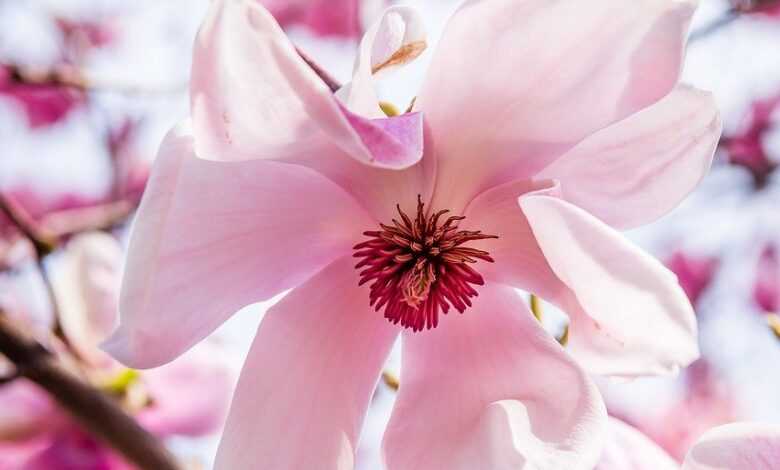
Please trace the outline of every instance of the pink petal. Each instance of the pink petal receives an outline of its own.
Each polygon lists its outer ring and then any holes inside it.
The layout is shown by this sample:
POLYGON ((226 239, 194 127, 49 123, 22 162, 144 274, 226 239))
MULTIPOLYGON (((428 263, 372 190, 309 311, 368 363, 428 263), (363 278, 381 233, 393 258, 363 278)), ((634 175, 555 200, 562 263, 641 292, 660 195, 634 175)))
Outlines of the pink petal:
POLYGON ((605 409, 597 390, 582 370, 538 324, 519 295, 508 286, 491 286, 482 289, 472 308, 436 329, 423 333, 405 334, 403 344, 401 386, 383 443, 387 470, 447 469, 452 470, 497 469, 544 469, 591 470, 596 463, 603 443, 606 420, 605 409))
POLYGON ((715 428, 706 433, 690 451, 683 466, 683 470, 776 470, 780 462, 780 427, 768 424, 746 423, 736 423, 715 428))
POLYGON ((120 327, 106 348, 114 357, 133 367, 153 367, 169 361, 210 333, 235 311, 251 303, 267 299, 302 282, 335 259, 351 251, 351 247, 372 222, 349 196, 335 184, 308 168, 266 160, 251 160, 239 162, 216 162, 197 158, 193 152, 193 140, 184 125, 170 132, 163 143, 134 225, 120 301, 120 327))
POLYGON ((353 468, 358 435, 383 363, 397 334, 396 328, 368 306, 368 288, 357 286, 357 278, 351 257, 345 257, 332 264, 270 309, 260 326, 240 379, 217 459, 216 468, 224 470, 259 468, 294 470, 324 469, 349 470, 353 468))
POLYGON ((59 311, 59 318, 61 326, 70 343, 77 349, 81 357, 95 366, 111 366, 112 359, 97 348, 108 337, 116 327, 118 316, 118 303, 123 254, 121 245, 113 236, 103 232, 87 232, 78 235, 69 242, 54 273, 54 285, 59 311))
POLYGON ((563 200, 546 196, 531 195, 520 199, 520 203, 540 247, 555 274, 571 291, 561 291, 556 301, 571 317, 570 346, 574 355, 593 373, 631 377, 636 375, 672 373, 689 364, 698 357, 696 322, 692 307, 674 275, 659 262, 628 242, 624 237, 596 218, 563 200))
POLYGON ((11 383, 0 386, 0 442, 18 442, 23 441, 27 442, 31 439, 40 437, 68 420, 52 402, 46 392, 34 384, 24 379, 19 379, 11 383))
POLYGON ((518 197, 527 194, 557 194, 561 190, 554 181, 533 181, 524 179, 503 184, 479 194, 467 207, 462 225, 465 230, 480 230, 484 233, 496 235, 500 238, 469 242, 469 246, 486 251, 494 258, 495 263, 481 263, 477 268, 487 281, 510 285, 548 298, 552 297, 565 287, 552 271, 539 246, 528 222, 518 204, 518 197))
POLYGON ((617 228, 626 229, 649 223, 670 211, 696 186, 709 169, 721 133, 721 124, 718 111, 711 95, 686 86, 678 86, 672 93, 653 105, 592 135, 543 170, 538 176, 560 180, 563 197, 617 228))
POLYGON ((205 346, 196 348, 169 364, 143 373, 143 380, 152 399, 152 405, 144 409, 137 417, 144 427, 159 436, 178 435, 199 436, 217 431, 226 417, 231 396, 233 380, 231 371, 219 349, 205 346))
MULTIPOLYGON (((695 4, 694 0, 639 0, 627 8, 622 0, 562 1, 469 0, 449 20, 433 59, 429 74, 419 96, 417 109, 422 110, 431 126, 441 169, 437 191, 440 197, 449 196, 456 189, 468 200, 478 192, 508 180, 531 176, 590 134, 630 115, 660 99, 672 90, 678 79, 684 48, 684 39, 695 4)), ((456 200, 453 204, 457 209, 462 201, 456 200)))
POLYGON ((679 470, 679 465, 654 442, 634 428, 614 418, 609 418, 610 434, 598 465, 593 470, 679 470))
POLYGON ((384 75, 389 71, 413 61, 424 51, 427 46, 425 29, 422 18, 414 8, 403 6, 395 6, 387 9, 379 20, 371 26, 361 40, 352 81, 339 90, 338 94, 343 97, 350 110, 369 116, 382 116, 385 114, 379 109, 374 75, 384 75))
MULTIPOLYGON (((289 148, 298 149, 303 141, 326 137, 354 159, 374 167, 399 169, 411 166, 422 157, 422 129, 421 116, 411 117, 387 126, 383 120, 370 120, 351 113, 341 106, 329 88, 306 64, 269 13, 255 2, 247 0, 218 0, 213 2, 208 15, 198 35, 193 61, 191 101, 197 153, 200 157, 217 160, 265 158, 283 159, 288 156, 289 148)), ((336 158, 347 157, 337 152, 336 158)))

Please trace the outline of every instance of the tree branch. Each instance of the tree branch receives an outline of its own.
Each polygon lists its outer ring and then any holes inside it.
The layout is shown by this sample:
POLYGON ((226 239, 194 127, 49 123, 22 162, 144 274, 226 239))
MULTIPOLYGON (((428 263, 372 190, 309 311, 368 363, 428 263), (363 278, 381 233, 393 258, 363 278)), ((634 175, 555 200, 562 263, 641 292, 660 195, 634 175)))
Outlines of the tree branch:
POLYGON ((301 49, 296 47, 296 51, 301 58, 312 70, 317 75, 322 79, 325 84, 329 87, 331 91, 335 93, 340 87, 341 89, 341 84, 307 55, 301 49))
POLYGON ((167 449, 154 437, 141 427, 133 418, 129 416, 110 398, 72 375, 39 343, 16 327, 4 313, 0 310, 0 351, 13 362, 20 376, 29 379, 44 389, 81 424, 96 437, 122 454, 131 462, 143 470, 177 470, 181 469, 167 449))

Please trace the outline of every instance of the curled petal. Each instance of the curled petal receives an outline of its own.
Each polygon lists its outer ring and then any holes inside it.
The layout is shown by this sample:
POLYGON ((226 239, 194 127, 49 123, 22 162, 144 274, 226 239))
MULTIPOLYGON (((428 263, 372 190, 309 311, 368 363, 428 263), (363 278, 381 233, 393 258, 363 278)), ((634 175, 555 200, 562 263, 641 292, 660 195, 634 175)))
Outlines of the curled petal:
POLYGON ((698 357, 696 320, 691 305, 675 276, 659 262, 630 243, 621 235, 591 215, 561 199, 546 196, 533 195, 520 198, 520 203, 538 243, 550 266, 557 276, 568 288, 552 299, 571 316, 570 346, 574 355, 593 373, 630 377, 639 375, 673 373, 698 357))
POLYGON ((384 116, 379 107, 375 87, 375 78, 416 59, 427 48, 426 33, 421 16, 413 7, 397 6, 387 9, 379 20, 368 29, 361 42, 354 69, 352 82, 339 91, 339 95, 343 96, 349 108, 367 115, 384 116))
MULTIPOLYGON (((328 87, 308 66, 284 34, 269 12, 251 0, 215 0, 198 35, 193 61, 191 103, 197 153, 200 157, 216 160, 237 160, 261 158, 285 159, 291 147, 296 150, 301 142, 322 134, 347 154, 361 162, 375 167, 399 169, 411 166, 421 159, 422 127, 419 116, 389 126, 349 112, 341 105, 328 87), (407 145, 409 135, 416 137, 412 145, 407 145), (404 137, 396 137, 394 131, 400 131, 404 137)), ((327 156, 344 157, 338 153, 327 156)))

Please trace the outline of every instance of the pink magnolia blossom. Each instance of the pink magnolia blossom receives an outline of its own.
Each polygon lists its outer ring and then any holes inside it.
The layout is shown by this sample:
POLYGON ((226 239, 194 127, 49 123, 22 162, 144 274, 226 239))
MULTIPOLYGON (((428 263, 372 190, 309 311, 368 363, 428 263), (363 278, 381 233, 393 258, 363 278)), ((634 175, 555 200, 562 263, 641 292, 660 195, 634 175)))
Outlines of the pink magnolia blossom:
POLYGON ((666 260, 665 264, 671 271, 677 275, 679 282, 692 304, 696 306, 702 294, 709 286, 712 281, 719 264, 719 260, 714 257, 700 256, 692 256, 680 251, 676 251, 666 260))
POLYGON ((689 448, 682 467, 667 455, 651 440, 632 427, 612 417, 609 422, 610 435, 599 463, 594 470, 684 470, 776 470, 780 464, 780 426, 754 423, 733 423, 711 429, 689 448))
POLYGON ((737 403, 734 393, 715 373, 710 364, 705 359, 701 359, 685 370, 686 383, 684 393, 680 400, 661 412, 658 416, 638 419, 638 427, 649 436, 674 458, 682 461, 688 450, 701 435, 710 428, 734 421, 738 418, 737 403))
POLYGON ((18 105, 25 114, 30 128, 36 129, 54 124, 62 120, 73 110, 83 103, 84 99, 83 93, 72 88, 58 85, 40 84, 31 84, 20 82, 15 75, 13 68, 0 63, 0 98, 8 98, 18 105))
POLYGON ((283 27, 298 24, 305 26, 317 35, 326 36, 337 36, 351 38, 359 38, 362 33, 367 19, 371 20, 375 14, 381 13, 382 7, 387 4, 386 0, 259 0, 283 27))
POLYGON ((755 304, 765 312, 774 313, 780 312, 780 261, 778 258, 777 248, 773 245, 768 245, 763 248, 757 264, 756 273, 753 289, 753 296, 755 304))
POLYGON ((414 9, 393 7, 367 32, 361 44, 352 82, 335 96, 299 56, 271 15, 252 0, 220 0, 213 3, 196 41, 191 91, 192 119, 174 128, 163 142, 132 233, 122 293, 120 327, 105 349, 135 368, 164 364, 203 339, 239 308, 293 289, 264 316, 243 370, 217 460, 217 468, 352 469, 361 423, 387 353, 403 328, 401 386, 383 443, 385 465, 389 470, 502 468, 591 469, 600 454, 606 417, 603 403, 586 371, 624 377, 673 372, 698 357, 694 311, 674 275, 615 231, 645 224, 671 210, 707 172, 721 127, 711 95, 678 83, 685 36, 695 2, 659 0, 624 1, 468 0, 449 20, 412 113, 383 118, 373 85, 374 75, 411 60, 424 49, 424 33, 414 9), (570 313, 572 330, 568 353, 535 321, 515 286, 538 294, 570 313))
POLYGON ((768 132, 775 127, 772 120, 773 116, 780 106, 780 92, 777 95, 753 102, 748 112, 744 118, 740 129, 736 134, 724 137, 723 143, 728 154, 729 163, 745 168, 752 176, 756 187, 763 187, 766 183, 770 174, 776 169, 778 163, 768 155, 764 140, 768 132))
MULTIPOLYGON (((80 429, 65 412, 56 406, 45 392, 27 381, 21 379, 0 387, 0 470, 123 470, 132 468, 113 452, 80 429)), ((70 344, 77 348, 80 358, 86 362, 81 366, 98 385, 122 373, 122 368, 96 347, 113 328, 115 321, 122 253, 117 241, 105 233, 87 233, 71 240, 53 276, 59 307, 61 324, 70 344)), ((222 426, 227 410, 232 381, 229 369, 219 361, 219 354, 212 346, 196 350, 163 367, 146 371, 127 389, 128 408, 134 411, 137 420, 150 431, 163 438, 171 436, 201 436, 214 432, 222 426)))

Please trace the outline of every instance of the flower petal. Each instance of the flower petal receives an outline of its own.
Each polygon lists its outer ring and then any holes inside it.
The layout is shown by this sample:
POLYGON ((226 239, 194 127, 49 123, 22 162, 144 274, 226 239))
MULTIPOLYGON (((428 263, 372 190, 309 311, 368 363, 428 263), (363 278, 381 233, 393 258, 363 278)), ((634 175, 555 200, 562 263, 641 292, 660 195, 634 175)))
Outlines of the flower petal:
POLYGON ((60 325, 71 345, 77 349, 81 358, 96 367, 111 366, 113 360, 97 347, 116 329, 118 314, 118 304, 123 253, 120 243, 111 235, 104 232, 87 232, 75 236, 69 243, 53 273, 53 284, 58 304, 60 325))
POLYGON ((370 120, 352 113, 341 105, 328 87, 303 60, 270 14, 256 2, 248 0, 214 0, 197 38, 193 61, 191 103, 198 155, 207 159, 228 160, 262 158, 283 158, 288 147, 322 133, 350 156, 372 166, 397 169, 409 167, 421 159, 422 125, 419 114, 389 126, 383 124, 384 120, 370 120), (393 133, 400 130, 403 136, 414 136, 412 144, 393 133))
POLYGON ((559 193, 559 185, 553 181, 534 181, 524 179, 503 184, 482 193, 471 202, 464 213, 466 217, 462 224, 465 230, 480 230, 484 233, 498 236, 500 238, 475 241, 470 242, 469 246, 489 252, 495 263, 480 263, 477 269, 488 282, 497 282, 525 290, 550 299, 565 287, 549 266, 539 246, 528 222, 518 203, 518 197, 529 194, 546 194, 555 195, 559 193))
POLYGON ((369 307, 367 287, 357 287, 357 277, 350 257, 345 257, 332 264, 305 284, 294 290, 270 310, 262 321, 240 378, 217 459, 217 470, 260 468, 294 470, 324 469, 349 470, 353 468, 358 436, 364 416, 385 359, 397 335, 397 329, 369 307))
POLYGON ((531 195, 520 199, 520 203, 540 247, 555 274, 571 291, 562 291, 557 299, 548 299, 559 304, 571 317, 570 346, 575 356, 593 373, 631 377, 635 375, 673 373, 697 359, 696 322, 692 307, 675 276, 659 262, 628 242, 624 237, 591 215, 561 199, 545 196, 531 195))
POLYGON ((450 470, 497 469, 592 469, 601 451, 606 423, 606 413, 598 391, 582 370, 538 324, 519 295, 508 286, 490 286, 481 290, 472 308, 428 332, 403 335, 401 387, 383 442, 387 470, 446 469, 450 470))
POLYGON ((437 190, 438 197, 450 197, 464 191, 466 198, 508 180, 531 176, 590 134, 655 102, 670 92, 678 80, 687 29, 696 2, 692 0, 638 0, 627 9, 623 0, 598 0, 585 2, 574 0, 469 0, 450 19, 443 34, 415 108, 424 112, 432 130, 441 169, 437 190))
POLYGON ((774 425, 751 423, 735 423, 715 428, 705 433, 699 441, 693 446, 685 460, 682 470, 775 470, 780 460, 780 427, 774 425))
POLYGON ((389 71, 416 59, 427 47, 425 26, 421 17, 415 9, 407 6, 396 6, 387 9, 379 20, 371 26, 362 39, 355 65, 352 81, 339 90, 338 94, 343 97, 349 109, 367 116, 385 116, 379 107, 375 86, 375 76, 383 75, 389 71))
POLYGON ((617 228, 626 229, 649 223, 670 211, 696 186, 709 169, 721 132, 720 117, 711 94, 686 86, 678 86, 671 94, 653 105, 592 135, 542 171, 538 177, 553 178, 561 181, 563 197, 617 228))
POLYGON ((594 470, 679 470, 679 465, 654 442, 636 429, 617 419, 609 417, 609 424, 610 433, 599 463, 594 470))
POLYGON ((349 252, 361 233, 371 222, 354 200, 335 184, 309 168, 266 160, 219 162, 200 159, 193 154, 193 140, 184 125, 169 133, 163 143, 133 228, 120 301, 120 327, 105 347, 114 357, 133 367, 153 367, 169 361, 206 336, 238 309, 251 303, 267 299, 305 280, 335 259, 349 252))
POLYGON ((150 405, 144 409, 135 417, 144 427, 158 436, 182 435, 199 436, 217 431, 224 423, 230 401, 234 382, 233 373, 226 363, 223 352, 207 342, 169 364, 144 372, 142 378, 152 401, 150 405))

